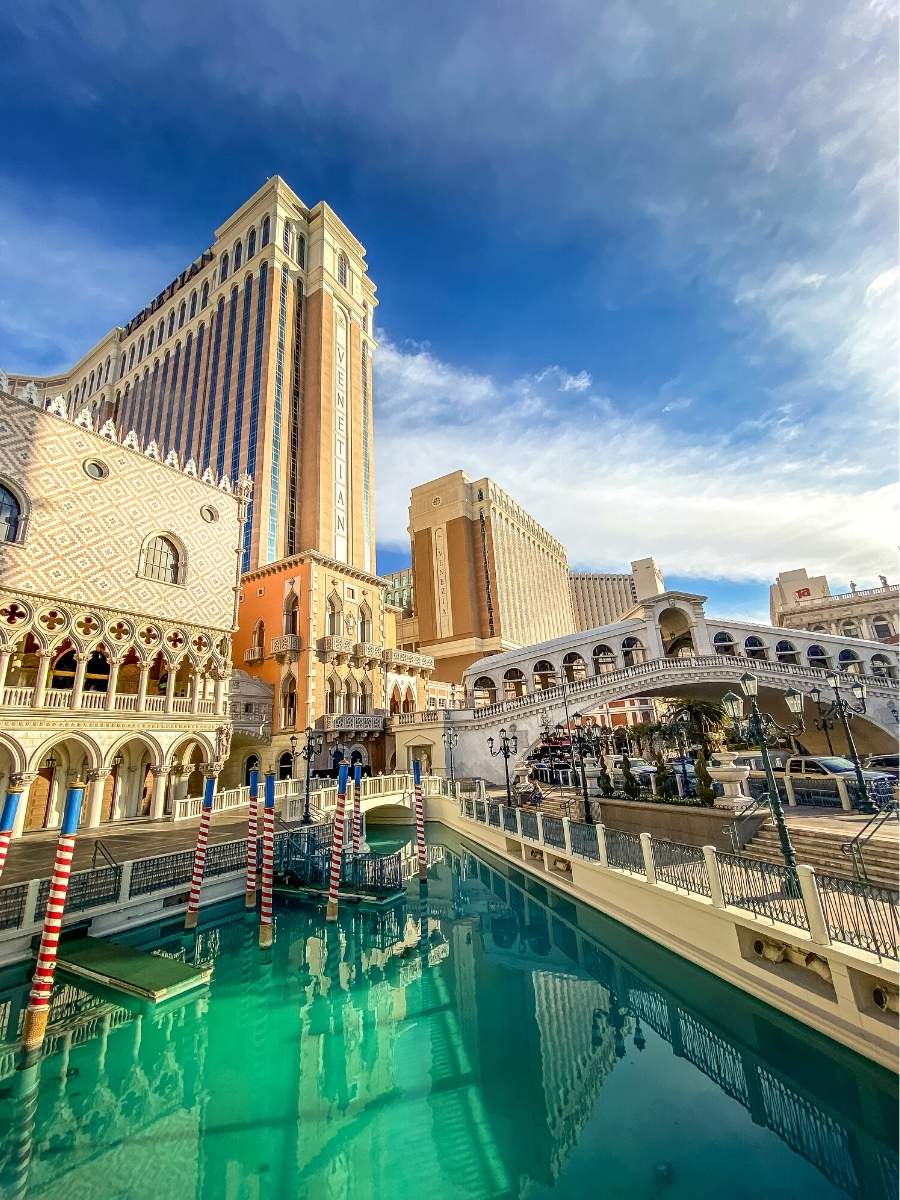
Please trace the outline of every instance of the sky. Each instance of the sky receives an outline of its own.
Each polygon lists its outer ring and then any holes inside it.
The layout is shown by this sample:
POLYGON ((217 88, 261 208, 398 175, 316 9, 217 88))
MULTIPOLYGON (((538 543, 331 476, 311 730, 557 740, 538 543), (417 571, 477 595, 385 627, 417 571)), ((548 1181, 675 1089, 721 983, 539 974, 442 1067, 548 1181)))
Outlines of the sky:
POLYGON ((767 619, 767 585, 778 571, 801 566, 827 574, 835 591, 897 577, 897 19, 893 0, 762 0, 738 6, 715 0, 458 0, 303 6, 292 0, 224 0, 211 4, 33 0, 0 13, 5 72, 0 167, 0 367, 42 374, 69 366, 111 327, 130 318, 212 240, 212 231, 272 174, 281 174, 309 205, 325 198, 364 244, 378 293, 375 401, 379 570, 408 563, 407 508, 410 487, 454 469, 492 477, 567 546, 573 567, 625 571, 630 560, 653 554, 670 585, 704 593, 714 615, 767 619))

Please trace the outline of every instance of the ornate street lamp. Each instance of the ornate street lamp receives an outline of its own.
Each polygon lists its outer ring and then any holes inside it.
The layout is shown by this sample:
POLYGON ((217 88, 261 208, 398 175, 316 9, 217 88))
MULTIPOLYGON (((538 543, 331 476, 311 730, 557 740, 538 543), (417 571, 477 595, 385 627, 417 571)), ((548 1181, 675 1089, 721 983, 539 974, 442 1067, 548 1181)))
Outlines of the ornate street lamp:
POLYGON ((451 782, 455 782, 453 752, 459 740, 459 732, 455 729, 445 729, 442 734, 442 740, 449 759, 449 764, 450 778, 451 782))
POLYGON ((310 800, 311 766, 313 758, 321 752, 324 744, 324 732, 315 730, 308 726, 304 732, 305 744, 301 749, 297 750, 298 740, 297 735, 292 735, 289 740, 291 749, 292 769, 292 777, 295 777, 295 761, 298 756, 306 759, 306 782, 304 802, 304 808, 301 824, 309 826, 312 822, 310 800))
POLYGON ((583 714, 577 711, 574 715, 575 731, 573 746, 577 745, 578 764, 580 777, 585 823, 592 824, 592 814, 588 791, 584 754, 584 748, 588 738, 583 733, 583 714))
POLYGON ((789 894, 800 894, 796 873, 797 861, 785 820, 784 813, 769 753, 769 743, 775 735, 794 735, 802 733, 805 727, 802 712, 802 695, 793 689, 788 689, 784 697, 789 710, 797 719, 788 726, 782 726, 768 714, 761 711, 757 703, 758 679, 746 672, 739 680, 744 696, 751 700, 750 718, 744 719, 744 700, 733 692, 727 693, 722 702, 739 740, 754 742, 760 750, 767 784, 769 804, 776 827, 784 861, 792 876, 789 894))
POLYGON ((492 757, 503 756, 504 762, 507 800, 507 805, 512 808, 512 800, 509 770, 509 758, 517 753, 517 736, 514 732, 510 737, 503 727, 499 732, 500 742, 498 747, 495 751, 493 736, 487 739, 489 750, 492 757))
POLYGON ((858 790, 858 804, 864 811, 871 807, 861 763, 850 728, 850 723, 855 715, 863 715, 866 711, 866 683, 860 678, 855 676, 849 688, 857 704, 850 704, 841 693, 841 684, 845 681, 837 671, 831 670, 826 678, 834 693, 834 700, 823 703, 821 689, 817 686, 811 689, 810 694, 819 716, 815 726, 825 732, 831 751, 831 741, 828 735, 829 729, 834 727, 834 716, 838 718, 843 727, 850 757, 854 767, 858 790))

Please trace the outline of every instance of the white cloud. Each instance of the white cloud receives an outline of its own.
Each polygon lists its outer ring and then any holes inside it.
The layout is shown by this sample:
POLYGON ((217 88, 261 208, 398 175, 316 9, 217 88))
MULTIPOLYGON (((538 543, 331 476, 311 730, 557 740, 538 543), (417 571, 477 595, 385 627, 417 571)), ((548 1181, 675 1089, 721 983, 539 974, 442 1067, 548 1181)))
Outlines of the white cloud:
POLYGON ((582 393, 575 404, 560 400, 553 371, 505 381, 460 370, 424 351, 404 352, 385 338, 376 357, 376 439, 380 542, 404 548, 410 487, 454 470, 491 475, 567 546, 573 566, 619 570, 632 559, 653 553, 668 574, 744 580, 770 580, 780 570, 801 565, 842 578, 873 582, 880 571, 893 572, 898 511, 898 487, 871 485, 845 445, 809 440, 785 453, 784 432, 793 433, 788 413, 775 414, 769 435, 757 441, 709 436, 700 419, 675 435, 648 417, 604 398, 598 411, 582 393))

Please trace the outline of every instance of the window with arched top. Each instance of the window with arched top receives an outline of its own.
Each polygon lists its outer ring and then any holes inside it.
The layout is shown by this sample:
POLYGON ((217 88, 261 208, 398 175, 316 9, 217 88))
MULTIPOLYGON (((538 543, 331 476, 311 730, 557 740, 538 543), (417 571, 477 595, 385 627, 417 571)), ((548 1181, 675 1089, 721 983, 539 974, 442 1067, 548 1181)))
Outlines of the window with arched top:
POLYGON ((297 691, 296 682, 292 675, 288 680, 282 692, 281 717, 281 728, 292 728, 296 727, 297 707, 297 691))
MULTIPOLYGON (((89 376, 88 389, 88 396, 92 393, 94 389, 94 373, 92 370, 89 376)), ((132 355, 134 352, 134 347, 132 347, 132 355)))
POLYGON ((136 346, 132 345, 129 352, 128 359, 128 370, 130 371, 133 367, 135 355, 135 347, 136 346))
POLYGON ((614 654, 610 646, 603 644, 596 645, 592 652, 593 667, 595 675, 599 675, 608 673, 616 668, 616 663, 614 654))
POLYGON ((189 303, 189 319, 192 319, 196 315, 197 309, 197 294, 196 289, 191 292, 189 303))
POLYGON ((476 679, 473 688, 473 701, 476 708, 495 703, 497 699, 497 688, 493 678, 486 676, 482 676, 476 679))
POLYGON ((873 635, 876 640, 886 640, 893 636, 894 630, 891 622, 884 614, 879 614, 871 618, 871 624, 873 635))
POLYGON ((369 643, 373 641, 373 625, 371 613, 366 604, 360 606, 358 617, 358 639, 360 643, 369 643))
POLYGON ((140 574, 149 579, 166 583, 179 584, 184 582, 185 564, 183 553, 171 537, 160 534, 149 538, 144 547, 140 574))
POLYGON ((151 329, 148 336, 147 343, 146 353, 149 354, 153 351, 154 345, 154 337, 155 331, 151 329))
POLYGON ((527 694, 527 682, 524 674, 519 668, 510 668, 504 673, 503 682, 504 700, 510 700, 522 697, 527 694))
POLYGON ((857 622, 852 620, 847 620, 841 623, 841 635, 847 637, 852 637, 857 638, 861 636, 859 626, 857 622))
POLYGON ((201 291, 201 310, 205 309, 208 305, 209 299, 209 282, 207 281, 203 283, 201 291))
POLYGON ((292 593, 288 598, 285 605, 284 614, 284 633, 295 635, 299 633, 299 600, 296 594, 292 593))
POLYGON ((306 265, 306 240, 301 234, 296 234, 295 258, 299 266, 304 270, 306 265))
POLYGON ((587 669, 586 664, 581 655, 575 652, 570 652, 564 656, 562 665, 564 678, 568 684, 584 681, 587 677, 587 669))
POLYGON ((0 542, 22 542, 24 535, 24 528, 23 507, 17 495, 7 486, 0 481, 0 542))
POLYGON ((556 670, 552 663, 546 660, 541 660, 533 667, 533 681, 535 690, 540 691, 557 686, 557 675, 556 670))
POLYGON ((373 689, 371 683, 365 679, 362 683, 358 699, 358 712, 361 714, 369 714, 373 712, 373 689))
POLYGON ((896 671, 892 664, 890 659, 884 654, 874 654, 871 660, 871 672, 873 676, 889 679, 893 679, 896 675, 896 671))
POLYGON ((179 307, 178 314, 178 328, 182 328, 185 323, 187 316, 186 302, 182 301, 179 307))
POLYGON ((226 252, 221 255, 220 261, 219 280, 220 283, 227 279, 229 272, 229 254, 226 252))
POLYGON ((342 287, 347 288, 349 279, 349 264, 346 255, 340 251, 338 258, 338 282, 342 287))
POLYGON ((343 634, 342 605, 339 597, 332 595, 328 601, 327 626, 327 632, 329 636, 339 636, 343 634))
POLYGON ((264 648, 265 642, 265 627, 264 623, 261 619, 256 622, 253 630, 251 643, 254 648, 259 649, 264 648))
POLYGON ((862 671, 862 663, 855 651, 848 649, 843 649, 838 656, 838 665, 840 670, 853 674, 860 674, 862 671))
POLYGON ((270 238, 271 225, 269 216, 266 216, 263 220, 261 228, 260 243, 261 247, 265 247, 269 244, 270 238))
POLYGON ((746 657, 762 660, 766 660, 768 656, 764 642, 757 635, 750 635, 745 639, 744 648, 746 657))
POLYGON ((736 655, 735 643, 733 637, 730 633, 722 631, 715 634, 713 640, 713 646, 716 653, 726 655, 736 655))
POLYGON ((807 658, 809 666, 819 669, 826 670, 830 668, 831 664, 830 658, 826 650, 821 646, 817 644, 813 644, 807 650, 807 658))
POLYGON ((630 636, 624 639, 622 643, 623 662, 625 667, 631 667, 642 663, 645 659, 645 650, 638 637, 630 636))
POLYGON ((790 665, 799 665, 799 656, 795 646, 790 641, 782 640, 776 644, 776 657, 779 662, 790 665))
POLYGON ((325 698, 327 714, 336 714, 342 712, 343 690, 340 684, 340 680, 335 676, 331 676, 326 683, 326 694, 325 698))
POLYGON ((108 382, 111 368, 111 357, 108 356, 105 364, 104 379, 104 383, 108 382))
POLYGON ((85 692, 99 692, 104 693, 108 691, 110 672, 110 664, 103 650, 96 649, 91 653, 86 664, 83 688, 85 692))
POLYGON ((285 253, 289 254, 291 245, 291 231, 289 223, 286 219, 283 226, 282 247, 285 253))
POLYGON ((248 232, 247 239, 247 258, 250 259, 255 255, 256 249, 256 231, 254 227, 248 232))
POLYGON ((241 267, 242 259, 242 244, 239 239, 235 244, 232 251, 233 269, 236 270, 241 267))
POLYGON ((176 315, 174 309, 170 312, 167 327, 167 337, 171 337, 174 331, 175 325, 175 319, 176 315))

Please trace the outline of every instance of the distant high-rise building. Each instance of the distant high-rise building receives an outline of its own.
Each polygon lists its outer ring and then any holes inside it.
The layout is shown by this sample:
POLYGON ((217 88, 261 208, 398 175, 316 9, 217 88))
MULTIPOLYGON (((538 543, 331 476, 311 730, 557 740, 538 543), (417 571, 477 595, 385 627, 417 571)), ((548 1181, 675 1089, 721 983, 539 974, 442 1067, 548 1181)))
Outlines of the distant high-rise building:
POLYGON ((571 582, 576 630, 587 630, 615 622, 640 601, 665 592, 664 579, 652 556, 631 562, 631 574, 608 574, 589 572, 571 572, 571 582))
POLYGON ((409 529, 412 547, 415 616, 399 623, 398 642, 435 657, 435 678, 457 682, 468 665, 484 655, 563 635, 575 628, 566 549, 498 485, 488 478, 472 481, 460 470, 415 487, 411 493, 409 529))
POLYGON ((852 581, 849 592, 832 596, 826 576, 810 576, 803 568, 779 573, 770 590, 770 614, 773 626, 813 631, 887 642, 897 642, 899 585, 889 585, 886 576, 880 576, 881 586, 877 588, 858 589, 852 581))
POLYGON ((247 471, 255 488, 241 551, 244 572, 309 549, 368 574, 375 570, 372 387, 374 285, 368 277, 364 248, 325 202, 308 208, 279 176, 273 176, 215 231, 213 243, 124 326, 112 330, 68 371, 48 379, 14 376, 11 385, 21 393, 33 382, 39 397, 64 396, 71 417, 86 407, 102 420, 112 419, 121 439, 134 429, 141 447, 153 440, 162 459, 173 453, 183 465, 192 459, 198 474, 236 478, 247 471))

